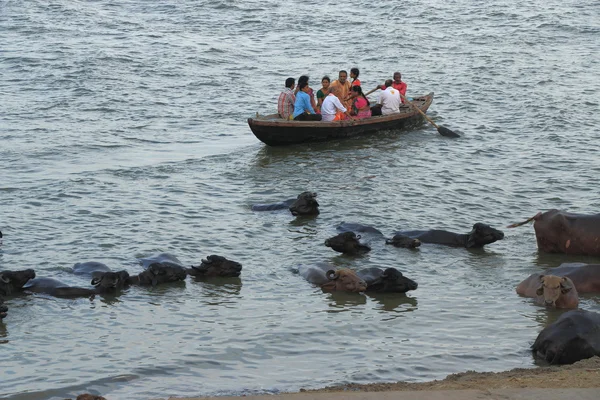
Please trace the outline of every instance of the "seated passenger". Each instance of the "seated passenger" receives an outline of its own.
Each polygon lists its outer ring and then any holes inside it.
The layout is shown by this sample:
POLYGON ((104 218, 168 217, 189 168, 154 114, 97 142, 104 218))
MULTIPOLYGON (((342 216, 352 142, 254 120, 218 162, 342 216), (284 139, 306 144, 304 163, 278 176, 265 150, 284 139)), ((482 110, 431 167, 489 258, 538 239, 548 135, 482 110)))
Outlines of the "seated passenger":
POLYGON ((327 122, 344 119, 351 118, 351 116, 349 112, 340 101, 337 95, 339 89, 333 85, 329 87, 329 93, 324 99, 322 104, 321 109, 322 120, 327 122))
POLYGON ((350 73, 350 78, 352 78, 351 86, 361 86, 361 83, 359 79, 358 78, 360 73, 358 68, 351 68, 350 73))
MULTIPOLYGON (((310 98, 310 103, 314 110, 315 109, 318 113, 317 103, 315 99, 315 95, 313 89, 309 86, 308 94, 310 98)), ((299 77, 297 87, 296 86, 295 95, 300 89, 300 84, 304 82, 308 84, 309 82, 309 77, 305 75, 303 75, 299 77)))
POLYGON ((310 98, 308 93, 310 89, 307 82, 299 83, 299 90, 297 94, 295 103, 293 116, 294 120, 303 121, 320 121, 323 117, 319 114, 317 114, 311 104, 310 98))
POLYGON ((294 110, 295 98, 294 90, 295 86, 295 79, 291 77, 286 79, 285 84, 285 88, 279 96, 278 101, 278 113, 281 118, 288 120, 292 115, 294 110))
POLYGON ((393 80, 386 80, 385 85, 386 89, 382 92, 378 101, 378 105, 371 108, 372 115, 387 115, 401 112, 399 109, 401 103, 401 99, 398 90, 392 87, 393 80))
POLYGON ((362 119, 371 117, 370 102, 364 94, 360 85, 356 86, 352 86, 351 93, 351 98, 353 101, 351 114, 355 116, 358 119, 362 119))
POLYGON ((321 112, 320 111, 322 104, 322 103, 325 98, 329 93, 329 87, 331 82, 329 77, 328 76, 324 76, 321 81, 322 85, 322 88, 318 90, 316 95, 317 99, 317 111, 321 112))

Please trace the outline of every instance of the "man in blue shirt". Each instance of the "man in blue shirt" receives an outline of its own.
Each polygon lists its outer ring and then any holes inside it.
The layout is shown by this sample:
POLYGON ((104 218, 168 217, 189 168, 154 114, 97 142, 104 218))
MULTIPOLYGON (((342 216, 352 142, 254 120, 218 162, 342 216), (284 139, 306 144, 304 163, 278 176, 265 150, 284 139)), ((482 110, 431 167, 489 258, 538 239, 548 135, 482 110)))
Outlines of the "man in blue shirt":
POLYGON ((311 104, 310 97, 308 93, 310 89, 307 82, 303 82, 299 84, 299 90, 296 96, 296 99, 294 107, 294 112, 293 114, 294 120, 305 121, 321 121, 322 117, 321 115, 316 113, 311 104))

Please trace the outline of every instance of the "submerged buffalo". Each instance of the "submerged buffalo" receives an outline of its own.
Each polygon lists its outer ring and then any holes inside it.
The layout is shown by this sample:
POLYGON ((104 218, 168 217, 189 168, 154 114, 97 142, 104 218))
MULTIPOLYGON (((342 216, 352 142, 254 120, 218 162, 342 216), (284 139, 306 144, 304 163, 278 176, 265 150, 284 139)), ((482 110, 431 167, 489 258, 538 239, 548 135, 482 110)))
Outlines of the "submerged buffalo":
POLYGON ((320 286, 323 291, 327 291, 334 292, 338 291, 349 292, 365 292, 367 288, 367 283, 362 279, 352 270, 345 268, 335 269, 328 265, 324 264, 319 264, 316 266, 307 267, 301 266, 298 270, 299 274, 311 283, 320 286))
POLYGON ((487 244, 493 243, 504 238, 504 233, 485 224, 481 223, 475 223, 472 229, 469 233, 463 234, 455 233, 443 230, 419 230, 395 232, 395 235, 401 234, 419 240, 423 243, 428 243, 469 248, 480 248, 487 244))
POLYGON ((150 286, 155 286, 161 284, 186 280, 187 272, 185 268, 178 265, 167 263, 160 263, 156 262, 149 265, 146 270, 134 276, 129 277, 128 281, 131 285, 150 286))
POLYGON ((364 225, 359 223, 347 222, 343 222, 336 226, 336 230, 343 232, 349 232, 369 234, 377 236, 383 236, 383 233, 378 229, 368 225, 364 225))
POLYGON ((129 275, 126 270, 117 272, 101 272, 91 280, 91 285, 95 287, 92 289, 88 288, 76 287, 70 286, 54 278, 36 278, 31 280, 24 286, 24 290, 34 293, 41 293, 50 295, 56 297, 72 298, 77 297, 86 297, 98 294, 105 294, 114 293, 128 285, 129 275))
POLYGON ((572 283, 578 293, 591 293, 600 292, 600 264, 574 264, 566 263, 561 265, 558 267, 549 269, 541 273, 534 273, 527 278, 518 285, 517 292, 519 292, 519 287, 522 288, 528 287, 534 285, 539 281, 541 276, 551 275, 568 278, 572 283))
POLYGON ((225 277, 240 277, 242 266, 239 262, 233 261, 221 256, 215 255, 210 255, 205 259, 201 260, 201 264, 198 266, 193 266, 190 268, 186 268, 187 274, 196 278, 225 277))
POLYGON ((390 239, 386 239, 386 244, 392 245, 396 247, 405 248, 409 248, 414 249, 422 245, 419 239, 412 238, 408 236, 401 234, 396 234, 390 239))
POLYGON ((517 286, 516 291, 520 296, 535 298, 538 304, 559 308, 577 308, 579 301, 578 293, 572 281, 567 277, 563 277, 551 275, 540 275, 535 279, 528 279, 517 286))
POLYGON ((370 251, 372 249, 367 245, 360 243, 361 236, 357 235, 353 232, 343 232, 324 241, 325 246, 329 247, 333 250, 341 253, 353 255, 358 254, 362 254, 370 251))
POLYGON ((357 275, 367 283, 367 287, 366 292, 385 293, 405 293, 418 288, 418 283, 406 277, 399 271, 395 268, 388 268, 384 270, 380 268, 367 268, 358 271, 357 275))
POLYGON ((269 211, 287 209, 295 216, 312 215, 319 215, 319 205, 316 199, 318 193, 306 191, 298 195, 296 199, 289 199, 279 203, 267 204, 260 204, 251 206, 253 211, 269 211))
POLYGON ((579 309, 566 312, 559 317, 557 321, 543 329, 538 336, 532 346, 532 350, 535 357, 542 359, 551 364, 571 364, 578 361, 595 356, 600 356, 600 314, 579 309))
POLYGON ((0 321, 7 317, 8 308, 4 303, 4 296, 9 296, 21 292, 24 285, 29 281, 35 277, 35 272, 31 268, 26 270, 14 271, 0 271, 0 321))
POLYGON ((555 209, 543 213, 539 213, 523 222, 509 225, 510 228, 517 227, 533 220, 538 249, 543 252, 550 253, 561 253, 575 255, 581 255, 600 256, 600 214, 580 214, 570 213, 555 209))

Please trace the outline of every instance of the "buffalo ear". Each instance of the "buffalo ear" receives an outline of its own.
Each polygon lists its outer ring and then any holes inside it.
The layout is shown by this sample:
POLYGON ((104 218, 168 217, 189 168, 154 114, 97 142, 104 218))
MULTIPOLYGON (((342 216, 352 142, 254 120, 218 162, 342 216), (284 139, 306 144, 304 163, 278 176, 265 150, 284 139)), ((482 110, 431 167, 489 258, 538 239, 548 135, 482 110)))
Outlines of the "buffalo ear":
POLYGON ((2 274, 0 274, 0 281, 6 284, 9 284, 11 280, 9 279, 11 278, 6 277, 2 274))
POLYGON ((335 270, 331 269, 326 272, 326 277, 330 280, 334 280, 338 278, 340 276, 336 272, 335 270))
POLYGON ((565 277, 563 277, 560 285, 561 287, 561 293, 565 294, 569 292, 573 287, 572 284, 572 282, 565 277))
POLYGON ((92 286, 96 286, 101 282, 101 278, 95 277, 94 277, 91 282, 91 283, 92 286))
POLYGON ((544 291, 543 290, 543 285, 541 285, 541 287, 540 285, 536 291, 536 294, 539 296, 543 295, 544 291))

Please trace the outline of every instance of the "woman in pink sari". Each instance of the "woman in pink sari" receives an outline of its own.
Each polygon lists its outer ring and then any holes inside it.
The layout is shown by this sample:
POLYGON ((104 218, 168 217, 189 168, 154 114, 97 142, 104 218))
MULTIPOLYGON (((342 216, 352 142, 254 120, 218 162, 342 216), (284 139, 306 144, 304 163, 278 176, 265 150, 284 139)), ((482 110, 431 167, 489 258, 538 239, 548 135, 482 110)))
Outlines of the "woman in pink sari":
POLYGON ((356 86, 352 86, 350 98, 352 99, 352 109, 351 114, 357 116, 357 119, 362 119, 371 117, 370 102, 364 94, 360 85, 356 86))

